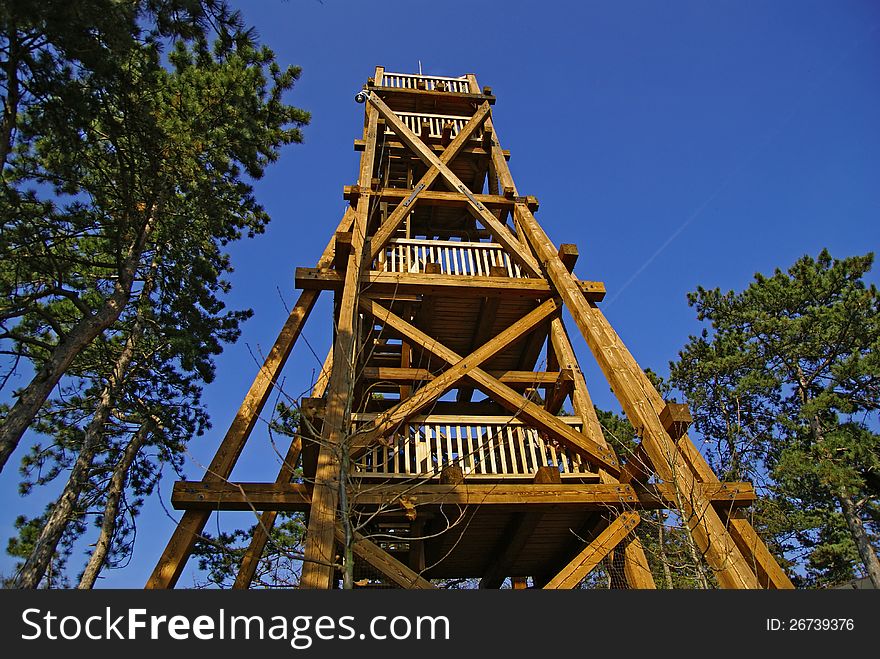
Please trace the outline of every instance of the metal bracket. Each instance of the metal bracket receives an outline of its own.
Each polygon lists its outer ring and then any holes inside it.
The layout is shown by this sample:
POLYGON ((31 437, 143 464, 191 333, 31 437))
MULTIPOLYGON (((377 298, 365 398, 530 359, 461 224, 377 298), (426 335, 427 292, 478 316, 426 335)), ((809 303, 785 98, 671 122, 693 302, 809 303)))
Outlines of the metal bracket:
POLYGON ((402 206, 407 207, 411 204, 417 195, 426 187, 424 183, 419 183, 414 189, 407 199, 403 202, 402 206))
POLYGON ((483 205, 479 202, 471 191, 464 185, 462 184, 456 187, 475 205, 478 210, 484 210, 483 205))

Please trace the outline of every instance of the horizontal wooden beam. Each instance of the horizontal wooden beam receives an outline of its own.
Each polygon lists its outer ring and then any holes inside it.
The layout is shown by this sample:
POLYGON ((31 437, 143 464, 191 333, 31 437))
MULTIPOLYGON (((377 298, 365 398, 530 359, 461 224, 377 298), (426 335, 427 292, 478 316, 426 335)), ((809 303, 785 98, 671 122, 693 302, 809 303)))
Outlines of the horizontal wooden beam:
POLYGON ((379 93, 384 99, 393 101, 395 97, 406 98, 404 97, 416 98, 420 97, 428 102, 437 100, 438 98, 445 99, 453 98, 476 102, 487 102, 491 105, 495 105, 496 97, 490 94, 477 94, 456 92, 412 89, 410 88, 394 87, 372 86, 369 87, 379 93))
MULTIPOLYGON (((553 386, 570 378, 570 371, 541 371, 537 372, 513 370, 508 371, 488 370, 488 373, 502 382, 509 385, 532 386, 553 386)), ((436 376, 426 369, 414 368, 380 367, 366 367, 361 370, 361 378, 372 381, 381 380, 397 382, 414 382, 431 380, 436 376)))
MULTIPOLYGON (((515 298, 544 299, 553 295, 554 291, 545 280, 533 278, 521 278, 410 273, 400 273, 369 271, 361 276, 361 287, 364 293, 372 296, 393 295, 453 295, 459 297, 486 297, 495 296, 515 298)), ((341 290, 344 282, 344 272, 306 268, 295 268, 295 288, 307 290, 341 290)), ((606 292, 604 282, 579 281, 581 290, 588 301, 598 302, 604 299, 606 292)))
MULTIPOLYGON (((468 203, 468 199, 462 192, 432 191, 424 190, 418 195, 419 205, 454 207, 465 207, 468 203)), ((382 202, 398 203, 405 200, 412 194, 412 190, 403 188, 384 188, 371 194, 372 198, 382 202)), ((515 200, 500 195, 474 194, 474 198, 487 207, 493 209, 514 209, 515 200)), ((360 195, 360 190, 358 186, 344 186, 343 191, 343 198, 350 201, 360 195)), ((527 204, 533 212, 538 205, 538 200, 534 197, 527 197, 527 204)))
MULTIPOLYGON (((467 154, 482 157, 488 157, 491 153, 483 146, 476 146, 473 141, 470 141, 458 151, 461 154, 467 154)), ((386 152, 405 151, 409 152, 409 147, 405 144, 394 137, 386 135, 386 139, 384 143, 384 148, 386 152)), ((445 148, 438 138, 430 138, 425 145, 434 150, 438 155, 442 153, 445 148)), ((357 152, 364 150, 366 145, 364 140, 359 139, 353 141, 353 150, 357 152)), ((510 151, 504 150, 501 156, 506 160, 510 160, 510 151)))
MULTIPOLYGON (((586 511, 611 508, 666 509, 675 507, 676 499, 672 486, 663 484, 645 487, 617 484, 522 484, 508 483, 486 484, 469 481, 461 484, 447 485, 389 485, 366 483, 359 492, 356 486, 351 494, 351 505, 366 508, 385 507, 388 512, 394 512, 396 503, 405 498, 408 505, 429 506, 458 505, 502 506, 515 510, 529 510, 535 506, 571 506, 586 511)), ((187 481, 180 481, 174 484, 171 501, 174 508, 180 510, 264 510, 307 511, 311 500, 308 485, 300 484, 187 481)), ((702 495, 713 502, 730 507, 743 507, 755 501, 755 491, 750 483, 730 482, 726 483, 708 483, 700 485, 702 495)))

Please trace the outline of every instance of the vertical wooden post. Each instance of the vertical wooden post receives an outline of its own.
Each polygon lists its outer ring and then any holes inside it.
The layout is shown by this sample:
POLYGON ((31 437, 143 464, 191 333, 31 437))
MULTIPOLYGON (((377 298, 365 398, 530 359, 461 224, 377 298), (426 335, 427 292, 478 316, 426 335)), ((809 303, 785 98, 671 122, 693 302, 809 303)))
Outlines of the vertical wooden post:
POLYGON ((517 202, 514 211, 524 231, 550 279, 567 306, 630 421, 641 436, 647 453, 658 475, 681 493, 682 513, 698 545, 716 574, 723 588, 758 588, 757 577, 726 530, 725 526, 709 501, 695 486, 696 482, 684 459, 660 422, 659 415, 647 400, 646 389, 652 389, 635 360, 598 309, 587 301, 579 289, 575 279, 562 262, 555 247, 536 221, 525 203, 517 202))
MULTIPOLYGON (((589 434, 598 444, 607 445, 592 401, 582 371, 579 367, 571 342, 561 318, 554 318, 551 324, 549 345, 551 345, 561 368, 567 368, 573 373, 574 383, 572 394, 574 413, 582 418, 584 432, 589 434)), ((634 534, 631 538, 624 540, 624 572, 628 585, 634 589, 652 589, 656 588, 641 541, 634 534)), ((619 481, 604 470, 599 470, 602 483, 616 483, 619 481)))
POLYGON ((375 155, 378 112, 370 105, 365 130, 366 147, 362 155, 359 182, 362 192, 358 199, 350 254, 339 306, 339 318, 333 352, 333 365, 330 378, 321 447, 319 451, 300 586, 307 589, 329 589, 333 578, 334 550, 336 517, 340 487, 345 487, 345 474, 340 473, 342 452, 347 450, 346 441, 349 434, 350 405, 354 366, 358 290, 365 253, 366 234, 371 195, 369 191, 375 155))

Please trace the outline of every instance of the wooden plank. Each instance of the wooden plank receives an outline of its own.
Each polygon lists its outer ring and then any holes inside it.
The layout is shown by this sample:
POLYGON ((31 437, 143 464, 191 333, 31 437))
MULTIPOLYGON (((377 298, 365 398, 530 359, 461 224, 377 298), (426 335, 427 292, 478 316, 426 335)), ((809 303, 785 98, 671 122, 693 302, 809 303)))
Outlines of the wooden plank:
MULTIPOLYGON (((464 208, 467 204, 467 199, 459 192, 440 191, 424 189, 417 194, 418 205, 457 208, 464 208)), ((474 198, 488 208, 495 210, 501 209, 512 210, 516 200, 499 195, 487 194, 474 194, 474 198)), ((409 198, 413 191, 407 188, 381 188, 372 195, 377 198, 383 202, 398 203, 409 198)), ((343 186, 343 197, 347 200, 353 200, 360 192, 360 188, 356 186, 343 186)), ((536 202, 532 202, 530 207, 534 210, 536 202)), ((411 203, 408 210, 412 210, 411 203)))
MULTIPOLYGON (((278 378, 317 300, 318 291, 304 291, 298 299, 249 389, 235 417, 214 456, 204 478, 218 480, 228 478, 273 389, 278 378)), ((145 586, 149 589, 173 588, 185 566, 194 544, 208 520, 209 512, 195 511, 183 515, 145 586)), ((318 261, 318 268, 327 268, 332 262, 335 249, 335 233, 318 261)), ((337 228, 337 233, 350 230, 354 217, 353 211, 347 209, 337 228)))
MULTIPOLYGON (((473 383, 505 408, 542 431, 547 432, 573 450, 581 452, 584 456, 616 474, 619 470, 619 465, 612 451, 606 446, 600 446, 592 439, 574 430, 539 406, 525 398, 478 367, 469 367, 467 375, 473 383)), ((371 300, 361 298, 361 307, 381 322, 402 334, 431 353, 451 364, 458 364, 462 358, 456 353, 371 300)))
MULTIPOLYGON (((367 563, 400 587, 411 589, 434 589, 435 586, 370 540, 358 532, 354 532, 352 548, 354 554, 367 563)), ((337 540, 340 544, 344 542, 344 532, 337 526, 335 534, 337 540)))
MULTIPOLYGON (((608 508, 630 508, 634 506, 648 510, 672 507, 676 501, 674 488, 667 484, 638 487, 620 484, 590 483, 535 484, 521 483, 489 483, 467 481, 463 483, 411 485, 365 482, 360 488, 356 485, 351 497, 352 505, 367 508, 383 507, 384 512, 402 510, 397 503, 402 497, 419 506, 473 505, 528 510, 533 506, 564 507, 587 510, 604 510, 608 508)), ((291 483, 264 483, 205 481, 177 481, 173 487, 171 503, 178 510, 213 510, 246 511, 261 510, 306 511, 311 501, 310 485, 291 483)), ((750 505, 757 498, 750 483, 698 484, 698 494, 713 502, 736 508, 750 505)))
POLYGON ((758 588, 756 576, 731 538, 719 516, 703 498, 691 499, 691 493, 695 492, 695 479, 647 399, 641 369, 597 308, 583 299, 572 275, 566 269, 552 243, 540 227, 525 204, 517 203, 514 212, 532 247, 544 264, 548 275, 562 297, 630 421, 643 438, 645 449, 655 469, 663 480, 675 484, 683 495, 681 499, 683 517, 688 525, 696 542, 715 572, 722 586, 730 588, 758 588))
POLYGON ((467 197, 469 210, 487 229, 491 231, 497 242, 501 243, 529 274, 536 277, 541 277, 540 266, 534 258, 498 219, 483 205, 472 199, 466 186, 445 163, 441 162, 430 148, 410 130, 376 94, 371 94, 368 101, 379 110, 388 124, 401 140, 405 143, 430 167, 436 168, 452 190, 462 192, 467 197))
MULTIPOLYGON (((252 582, 261 557, 277 518, 278 510, 267 510, 262 512, 241 563, 233 587, 235 589, 248 589, 252 582)), ((294 476, 302 448, 302 438, 298 435, 292 439, 286 455, 283 460, 275 484, 289 484, 294 476)), ((332 347, 324 360, 321 371, 311 393, 313 399, 323 396, 329 381, 329 373, 332 366, 332 347)))
MULTIPOLYGON (((446 167, 453 159, 467 142, 475 131, 480 128, 489 114, 489 103, 483 103, 455 138, 438 158, 431 150, 431 155, 435 162, 429 164, 429 169, 415 185, 403 203, 399 204, 372 238, 370 255, 371 259, 375 259, 398 229, 401 223, 409 214, 417 203, 421 194, 428 190, 441 173, 441 167, 446 167)), ((394 120, 391 127, 403 125, 399 118, 382 103, 394 120)), ((423 142, 411 132, 411 137, 424 146, 423 142)))
POLYGON ((349 402, 354 373, 358 287, 361 272, 365 265, 365 243, 370 205, 370 191, 375 156, 378 113, 368 107, 364 136, 367 141, 367 146, 361 157, 358 185, 366 192, 358 198, 352 234, 352 248, 345 274, 345 285, 338 298, 338 317, 333 352, 333 362, 328 389, 327 402, 306 537, 300 589, 330 589, 334 573, 334 536, 339 496, 340 460, 345 460, 346 444, 349 430, 349 402))
POLYGON ((544 589, 570 589, 574 588, 637 526, 640 521, 639 514, 631 510, 623 513, 618 517, 566 566, 544 586, 544 589))
MULTIPOLYGON (((478 297, 499 296, 503 298, 541 299, 552 296, 552 288, 544 279, 536 279, 501 277, 371 271, 362 273, 361 284, 363 290, 373 296, 434 295, 452 295, 464 297, 478 297)), ((344 282, 344 273, 313 268, 295 268, 295 284, 298 289, 311 290, 340 290, 344 282)), ((605 297, 605 286, 603 282, 581 281, 578 285, 587 300, 600 302, 605 297)))
MULTIPOLYGON (((500 352, 558 309, 557 301, 552 299, 547 301, 469 355, 463 358, 449 350, 443 353, 449 357, 450 368, 373 421, 371 428, 366 431, 359 431, 353 443, 353 457, 359 457, 370 446, 396 428, 407 419, 433 403, 442 395, 484 362, 500 352)), ((410 325, 374 301, 362 297, 360 307, 379 321, 402 332, 407 327, 414 330, 410 325)), ((415 343, 432 344, 428 349, 433 352, 439 344, 428 336, 416 330, 407 337, 415 343)))
MULTIPOLYGON (((568 374, 559 372, 551 371, 489 370, 488 373, 505 384, 530 387, 543 386, 554 386, 562 379, 568 379, 568 374)), ((416 368, 373 367, 364 367, 359 376, 369 381, 412 382, 429 381, 436 376, 427 369, 416 368)))

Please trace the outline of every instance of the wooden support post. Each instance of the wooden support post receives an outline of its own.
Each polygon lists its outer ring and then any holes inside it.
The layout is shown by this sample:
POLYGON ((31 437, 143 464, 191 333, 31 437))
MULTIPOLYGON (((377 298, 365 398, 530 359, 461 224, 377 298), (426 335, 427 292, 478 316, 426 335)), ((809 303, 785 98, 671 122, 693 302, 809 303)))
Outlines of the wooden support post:
MULTIPOLYGON (((249 389, 242 404, 212 460, 204 477, 208 481, 221 481, 229 477, 245 443, 257 421, 317 299, 319 291, 303 291, 290 313, 275 342, 249 389)), ((210 511, 188 511, 181 518, 146 585, 147 589, 173 588, 185 566, 194 544, 207 522, 210 511)), ((325 268, 332 263, 335 246, 335 236, 327 245, 316 267, 325 268)), ((350 208, 344 215, 336 231, 349 231, 355 216, 350 208)))
MULTIPOLYGON (((656 471, 665 482, 674 483, 682 494, 683 517, 723 588, 758 588, 756 576, 727 532, 724 524, 711 505, 696 492, 693 475, 646 398, 646 380, 637 363, 597 308, 576 292, 575 278, 566 269, 552 243, 538 224, 525 204, 517 203, 515 211, 533 248, 544 264, 550 279, 562 297, 633 426, 642 436, 646 451, 656 471)), ((647 388, 654 389, 648 381, 647 388)))
MULTIPOLYGON (((584 428, 598 443, 607 444, 586 384, 583 373, 578 365, 575 353, 562 319, 558 318, 551 323, 550 340, 561 368, 566 368, 573 378, 572 397, 574 412, 583 419, 584 428)), ((641 541, 634 535, 626 544, 624 555, 624 571, 629 587, 635 589, 652 589, 656 588, 641 541)), ((618 480, 603 470, 599 475, 602 482, 608 484, 618 483, 618 480)))
MULTIPOLYGON (((272 529, 277 519, 278 511, 274 510, 265 510, 261 514, 258 522, 239 568, 233 587, 235 589, 249 589, 252 582, 272 529)), ((293 478, 302 449, 302 437, 298 434, 292 440, 276 479, 276 484, 289 484, 293 478)), ((317 399, 323 396, 329 381, 329 373, 332 366, 332 347, 323 361, 321 372, 311 392, 312 400, 317 399)), ((306 417, 310 412, 301 409, 301 414, 306 417)))
POLYGON ((640 521, 639 514, 630 510, 621 514, 566 566, 543 587, 547 589, 573 589, 637 526, 640 521))
MULTIPOLYGON (((306 589, 330 589, 334 573, 334 537, 340 489, 346 487, 344 469, 347 459, 351 395, 353 380, 357 313, 360 275, 365 263, 366 235, 370 205, 370 193, 362 194, 357 203, 351 252, 346 270, 345 283, 339 302, 339 316, 333 350, 333 362, 328 389, 327 404, 308 525, 300 587, 306 589)), ((378 113, 371 108, 367 114, 365 132, 366 148, 362 155, 358 183, 362 189, 369 189, 375 160, 378 113)))

